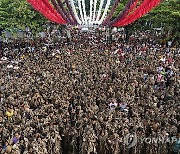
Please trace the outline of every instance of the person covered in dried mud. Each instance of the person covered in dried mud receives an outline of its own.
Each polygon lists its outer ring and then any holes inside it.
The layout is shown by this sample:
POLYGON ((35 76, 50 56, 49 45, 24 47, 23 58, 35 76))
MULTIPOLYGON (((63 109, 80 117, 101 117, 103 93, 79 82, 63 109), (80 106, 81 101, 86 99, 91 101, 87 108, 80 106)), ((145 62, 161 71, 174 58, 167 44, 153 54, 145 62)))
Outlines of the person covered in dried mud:
POLYGON ((180 131, 179 122, 179 60, 179 46, 173 48, 169 51, 166 46, 162 45, 152 36, 146 32, 134 34, 128 43, 124 42, 121 34, 116 33, 116 40, 112 42, 106 42, 104 33, 95 34, 89 33, 81 33, 72 31, 72 37, 71 42, 59 42, 49 45, 47 40, 38 40, 35 42, 16 42, 9 44, 3 44, 0 60, 0 93, 1 99, 0 106, 0 149, 1 153, 39 154, 78 154, 82 153, 95 154, 117 154, 136 153, 163 154, 173 152, 173 149, 178 149, 177 142, 158 143, 156 144, 144 142, 142 138, 159 137, 167 138, 176 137, 180 131), (128 148, 134 138, 126 145, 123 138, 128 134, 139 139, 134 147, 128 148), (141 36, 145 35, 148 39, 141 36))

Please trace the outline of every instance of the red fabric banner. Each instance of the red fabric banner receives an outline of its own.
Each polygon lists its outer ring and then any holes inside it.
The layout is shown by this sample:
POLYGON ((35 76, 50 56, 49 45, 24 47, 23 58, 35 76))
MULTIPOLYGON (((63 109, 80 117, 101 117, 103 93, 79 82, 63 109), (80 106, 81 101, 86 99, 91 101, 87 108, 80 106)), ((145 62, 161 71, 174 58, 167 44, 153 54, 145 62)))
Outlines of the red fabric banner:
POLYGON ((122 20, 117 22, 112 26, 114 26, 118 27, 123 26, 130 24, 144 15, 150 11, 156 6, 160 3, 160 0, 144 0, 139 7, 136 8, 134 12, 122 20))
POLYGON ((140 18, 144 15, 151 11, 152 9, 160 3, 160 0, 155 0, 149 4, 146 9, 142 9, 142 12, 139 14, 137 14, 126 23, 122 24, 122 26, 124 26, 130 24, 136 20, 140 18))
POLYGON ((40 0, 43 2, 45 2, 43 3, 47 6, 45 7, 48 7, 51 12, 57 17, 58 21, 58 22, 63 23, 61 22, 65 22, 63 18, 61 16, 53 7, 49 2, 48 0, 40 0))
POLYGON ((133 13, 134 12, 137 5, 139 1, 140 0, 136 0, 130 7, 128 11, 125 13, 124 17, 122 17, 122 19, 116 22, 119 22, 123 20, 133 13))
MULTIPOLYGON (((126 22, 129 21, 130 18, 134 17, 138 9, 140 12, 138 12, 138 14, 141 13, 142 10, 140 9, 146 9, 142 7, 144 7, 148 5, 148 4, 152 2, 149 0, 145 0, 133 11, 135 12, 128 14, 130 13, 127 14, 126 12, 126 16, 122 19, 124 20, 119 21, 114 24, 114 26, 120 26, 126 22)), ((133 10, 136 6, 137 4, 135 0, 136 5, 135 4, 134 8, 132 7, 133 10)), ((134 5, 133 3, 132 5, 134 5)))
POLYGON ((48 0, 27 0, 33 7, 35 9, 45 16, 45 17, 51 21, 55 22, 59 24, 65 24, 66 22, 57 12, 51 5, 48 0))

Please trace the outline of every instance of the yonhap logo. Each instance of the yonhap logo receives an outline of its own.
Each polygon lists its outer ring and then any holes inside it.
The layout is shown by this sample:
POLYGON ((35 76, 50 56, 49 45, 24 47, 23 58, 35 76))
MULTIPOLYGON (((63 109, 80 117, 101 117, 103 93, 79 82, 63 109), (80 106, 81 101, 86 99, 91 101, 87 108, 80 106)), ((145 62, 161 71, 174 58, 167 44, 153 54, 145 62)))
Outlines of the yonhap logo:
POLYGON ((130 134, 129 132, 124 138, 124 143, 127 147, 128 148, 134 147, 137 143, 137 137, 136 133, 130 134))
POLYGON ((124 140, 124 144, 128 147, 126 148, 131 148, 133 147, 138 143, 142 144, 140 143, 155 144, 160 144, 173 143, 177 141, 177 137, 175 136, 171 137, 167 136, 149 137, 142 138, 140 137, 137 138, 137 137, 136 133, 127 133, 129 134, 125 135, 124 140))

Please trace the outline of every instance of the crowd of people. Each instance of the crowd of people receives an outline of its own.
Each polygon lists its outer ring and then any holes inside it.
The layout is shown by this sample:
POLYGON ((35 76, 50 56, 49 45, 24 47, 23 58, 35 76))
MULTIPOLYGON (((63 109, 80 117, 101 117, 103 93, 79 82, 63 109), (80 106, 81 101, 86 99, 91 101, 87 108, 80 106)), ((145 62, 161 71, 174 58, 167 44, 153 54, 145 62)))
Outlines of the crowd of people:
POLYGON ((11 43, 1 43, 0 56, 0 153, 7 154, 168 154, 172 153, 177 154, 180 148, 180 112, 179 102, 180 98, 179 57, 180 49, 178 45, 172 48, 167 47, 166 44, 161 44, 149 33, 144 32, 140 33, 135 33, 130 37, 129 42, 124 42, 123 36, 117 32, 114 36, 115 40, 111 42, 106 41, 105 33, 102 32, 94 33, 89 32, 83 33, 72 31, 70 40, 64 40, 51 43, 46 39, 41 39, 34 41, 15 41, 11 43), (145 138, 159 138, 164 139, 175 137, 174 142, 169 141, 146 142, 145 138), (127 142, 124 141, 127 136, 127 142))

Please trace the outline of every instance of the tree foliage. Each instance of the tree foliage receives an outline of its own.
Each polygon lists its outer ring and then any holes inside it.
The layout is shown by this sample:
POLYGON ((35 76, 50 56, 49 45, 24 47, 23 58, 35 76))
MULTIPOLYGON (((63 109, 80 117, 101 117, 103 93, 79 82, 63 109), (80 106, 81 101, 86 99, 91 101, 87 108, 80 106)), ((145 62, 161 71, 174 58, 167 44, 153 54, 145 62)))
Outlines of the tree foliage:
POLYGON ((0 3, 0 28, 6 30, 13 30, 18 29, 25 30, 26 27, 28 27, 32 29, 40 30, 41 28, 41 24, 42 26, 45 22, 46 21, 42 15, 41 15, 36 11, 28 4, 27 4, 26 0, 1 0, 0 3))
POLYGON ((178 32, 180 29, 179 20, 180 22, 180 1, 178 0, 168 0, 164 1, 151 12, 146 16, 145 16, 143 20, 151 21, 153 24, 153 25, 157 26, 162 25, 165 29, 170 30, 172 30, 178 32))

